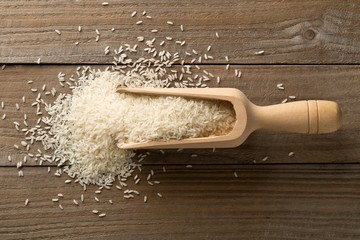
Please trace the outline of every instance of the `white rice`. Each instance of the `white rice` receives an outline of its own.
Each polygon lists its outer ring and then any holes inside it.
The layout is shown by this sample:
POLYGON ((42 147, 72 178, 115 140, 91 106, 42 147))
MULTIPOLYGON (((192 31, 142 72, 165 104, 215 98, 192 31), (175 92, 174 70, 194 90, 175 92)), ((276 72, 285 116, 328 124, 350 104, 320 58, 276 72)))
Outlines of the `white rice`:
MULTIPOLYGON (((102 186, 108 185, 114 181, 116 176, 127 178, 130 174, 130 170, 137 166, 131 159, 134 155, 132 151, 119 149, 115 143, 138 142, 144 142, 152 140, 160 140, 165 141, 177 139, 226 134, 233 128, 235 117, 231 104, 214 101, 197 100, 171 96, 159 97, 140 96, 131 94, 120 94, 115 91, 118 86, 128 86, 157 87, 157 81, 147 81, 141 75, 133 74, 127 76, 114 72, 99 72, 91 79, 81 79, 73 90, 72 95, 61 94, 52 106, 45 108, 51 117, 44 117, 42 121, 51 126, 50 130, 54 137, 50 136, 43 141, 45 148, 54 149, 55 161, 61 165, 67 162, 71 165, 64 169, 70 177, 78 179, 80 184, 96 184, 102 186)), ((67 184, 72 180, 66 180, 67 184)))

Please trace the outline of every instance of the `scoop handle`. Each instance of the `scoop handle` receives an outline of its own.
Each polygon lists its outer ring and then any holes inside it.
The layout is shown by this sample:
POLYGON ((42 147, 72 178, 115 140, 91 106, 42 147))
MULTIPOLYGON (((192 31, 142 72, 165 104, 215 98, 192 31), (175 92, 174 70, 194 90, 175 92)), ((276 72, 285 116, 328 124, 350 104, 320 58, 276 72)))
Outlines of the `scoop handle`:
POLYGON ((341 110, 337 103, 332 101, 314 100, 309 100, 307 101, 298 101, 289 103, 266 106, 255 106, 252 110, 254 119, 252 119, 255 123, 255 128, 261 128, 278 131, 282 131, 298 133, 313 134, 326 133, 333 132, 339 129, 341 124, 341 110))

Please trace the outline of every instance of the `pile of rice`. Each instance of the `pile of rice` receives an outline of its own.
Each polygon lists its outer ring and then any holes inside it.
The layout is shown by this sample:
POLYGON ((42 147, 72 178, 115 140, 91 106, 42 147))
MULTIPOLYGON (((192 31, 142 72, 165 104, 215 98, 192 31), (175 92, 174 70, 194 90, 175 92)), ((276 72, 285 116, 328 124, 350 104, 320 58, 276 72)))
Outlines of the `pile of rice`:
POLYGON ((217 101, 194 99, 187 99, 180 97, 165 96, 159 97, 116 93, 117 87, 164 87, 162 81, 149 80, 138 74, 130 72, 125 75, 119 72, 98 71, 82 76, 73 88, 71 94, 60 94, 54 103, 46 107, 49 116, 42 118, 43 122, 51 127, 48 136, 41 141, 46 149, 53 149, 53 159, 59 166, 66 165, 64 171, 82 185, 95 184, 101 186, 111 185, 117 177, 120 182, 129 177, 137 165, 131 160, 135 155, 134 151, 119 149, 116 143, 143 142, 154 140, 161 140, 166 141, 174 139, 192 138, 226 134, 233 128, 235 121, 234 109, 230 103, 217 101))

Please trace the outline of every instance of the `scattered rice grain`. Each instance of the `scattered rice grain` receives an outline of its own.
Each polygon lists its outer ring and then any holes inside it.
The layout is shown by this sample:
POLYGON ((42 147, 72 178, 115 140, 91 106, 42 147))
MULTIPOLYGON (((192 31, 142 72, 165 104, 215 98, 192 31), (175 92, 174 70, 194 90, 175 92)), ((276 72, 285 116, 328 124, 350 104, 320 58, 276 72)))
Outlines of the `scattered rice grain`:
POLYGON ((284 90, 283 83, 280 83, 276 85, 278 89, 283 90, 284 90))
POLYGON ((258 55, 262 55, 266 52, 263 50, 259 50, 261 51, 257 51, 253 54, 258 55))

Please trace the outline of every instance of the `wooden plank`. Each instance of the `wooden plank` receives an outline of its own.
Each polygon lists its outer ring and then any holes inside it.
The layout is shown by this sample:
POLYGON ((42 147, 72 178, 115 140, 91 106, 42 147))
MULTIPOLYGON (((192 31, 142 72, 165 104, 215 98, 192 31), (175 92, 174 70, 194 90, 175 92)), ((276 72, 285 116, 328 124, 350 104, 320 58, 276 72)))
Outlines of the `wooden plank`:
MULTIPOLYGON (((298 100, 311 99, 324 99, 338 101, 343 111, 343 126, 341 130, 335 133, 322 135, 305 135, 259 131, 250 136, 248 140, 240 147, 232 149, 218 149, 214 154, 211 149, 199 150, 188 150, 180 152, 167 150, 167 154, 163 155, 158 151, 154 151, 143 164, 246 164, 255 162, 263 164, 270 163, 350 163, 359 162, 360 156, 360 111, 359 98, 360 86, 358 77, 359 73, 359 66, 342 66, 338 65, 330 66, 232 66, 230 70, 226 71, 224 66, 201 66, 211 72, 222 77, 221 87, 234 87, 240 89, 255 103, 261 105, 277 104, 290 95, 296 95, 298 100), (243 76, 239 79, 233 75, 234 68, 241 69, 243 76), (280 82, 284 83, 285 91, 278 90, 275 85, 280 82), (294 156, 288 157, 289 151, 295 151, 294 156), (266 156, 270 157, 266 162, 260 161, 266 156), (190 155, 194 153, 199 155, 195 158, 190 155)), ((0 109, 0 115, 7 114, 6 120, 0 120, 0 166, 8 165, 13 166, 22 159, 25 151, 15 151, 14 144, 20 144, 24 134, 15 130, 13 121, 18 121, 23 129, 23 114, 27 112, 29 124, 35 125, 36 120, 35 109, 31 105, 38 94, 30 92, 30 88, 38 88, 40 92, 43 84, 47 83, 47 88, 56 87, 58 91, 62 89, 57 82, 57 74, 61 71, 69 75, 75 71, 76 66, 32 66, 14 65, 5 69, 0 76, 0 101, 5 101, 5 110, 0 109), (27 100, 26 104, 22 103, 21 99, 24 94, 27 100), (20 103, 20 111, 16 110, 15 103, 20 103), (8 155, 12 156, 13 162, 8 162, 8 155), (34 84, 27 84, 27 80, 33 80, 34 84)), ((54 100, 50 97, 43 96, 46 101, 54 100)), ((214 83, 209 84, 214 87, 218 85, 214 83)), ((30 165, 38 163, 30 161, 30 165)), ((34 147, 32 151, 37 151, 34 147)))
MULTIPOLYGON (((64 184, 65 178, 58 178, 52 175, 48 175, 44 167, 26 167, 24 179, 17 177, 16 171, 5 167, 0 168, 2 187, 0 191, 0 234, 3 239, 95 239, 101 237, 108 239, 116 239, 120 236, 124 239, 272 239, 280 240, 303 239, 358 239, 360 235, 360 207, 358 203, 360 199, 360 165, 295 165, 241 166, 195 166, 191 168, 168 166, 166 173, 162 173, 160 167, 152 166, 155 171, 154 179, 162 181, 159 185, 151 186, 143 182, 135 187, 141 194, 133 199, 125 200, 117 189, 103 190, 101 194, 94 194, 95 187, 91 187, 84 193, 79 185, 64 184), (60 201, 64 210, 59 209, 58 204, 51 201, 59 192, 65 196, 60 201), (106 217, 101 219, 92 212, 93 208, 106 213, 106 217), (83 192, 86 201, 81 204, 80 196, 83 192), (149 197, 148 203, 142 203, 145 194, 149 197), (71 202, 76 198, 80 203, 77 207, 71 202), (29 205, 25 208, 24 201, 29 198, 29 205), (100 199, 100 204, 94 201, 95 195, 100 199), (163 198, 156 197, 157 192, 162 193, 163 198), (235 169, 239 175, 237 179, 233 174, 235 169), (113 201, 112 205, 108 203, 109 198, 113 201)), ((149 170, 149 166, 141 173, 141 178, 145 178, 149 170)), ((129 187, 134 188, 130 182, 129 187)))
POLYGON ((180 51, 182 54, 195 48, 200 52, 205 52, 208 45, 212 45, 211 55, 216 59, 208 63, 224 63, 227 54, 234 63, 360 63, 360 35, 360 6, 358 1, 337 1, 307 0, 300 3, 296 1, 224 1, 208 0, 194 1, 188 0, 171 2, 160 0, 136 2, 131 0, 119 1, 111 1, 109 6, 102 6, 100 1, 59 1, 51 2, 22 0, 18 1, 7 0, 0 3, 0 19, 2 23, 0 29, 0 63, 35 63, 39 57, 43 63, 108 63, 112 61, 112 57, 104 55, 104 47, 109 46, 115 48, 124 43, 135 44, 137 36, 143 36, 148 39, 157 38, 156 47, 168 35, 175 39, 165 44, 166 49, 175 52, 180 51), (174 40, 187 41, 184 47, 175 44, 174 40), (147 19, 140 14, 144 9, 152 19, 147 19), (253 53, 262 50, 266 51, 263 56, 257 56, 253 53), (100 32, 100 41, 95 42, 97 28, 100 32), (80 24, 83 28, 81 34, 76 30, 80 24), (135 9, 139 13, 134 17, 130 16, 135 9), (166 21, 174 21, 174 26, 167 25, 166 21), (61 35, 55 34, 55 29, 61 30, 61 35), (158 29, 159 33, 151 33, 151 29, 158 29), (180 29, 180 24, 184 24, 184 33, 180 29), (143 19, 143 25, 134 24, 143 19), (215 38, 215 32, 219 33, 220 39, 215 38), (113 33, 112 28, 117 29, 113 33))

